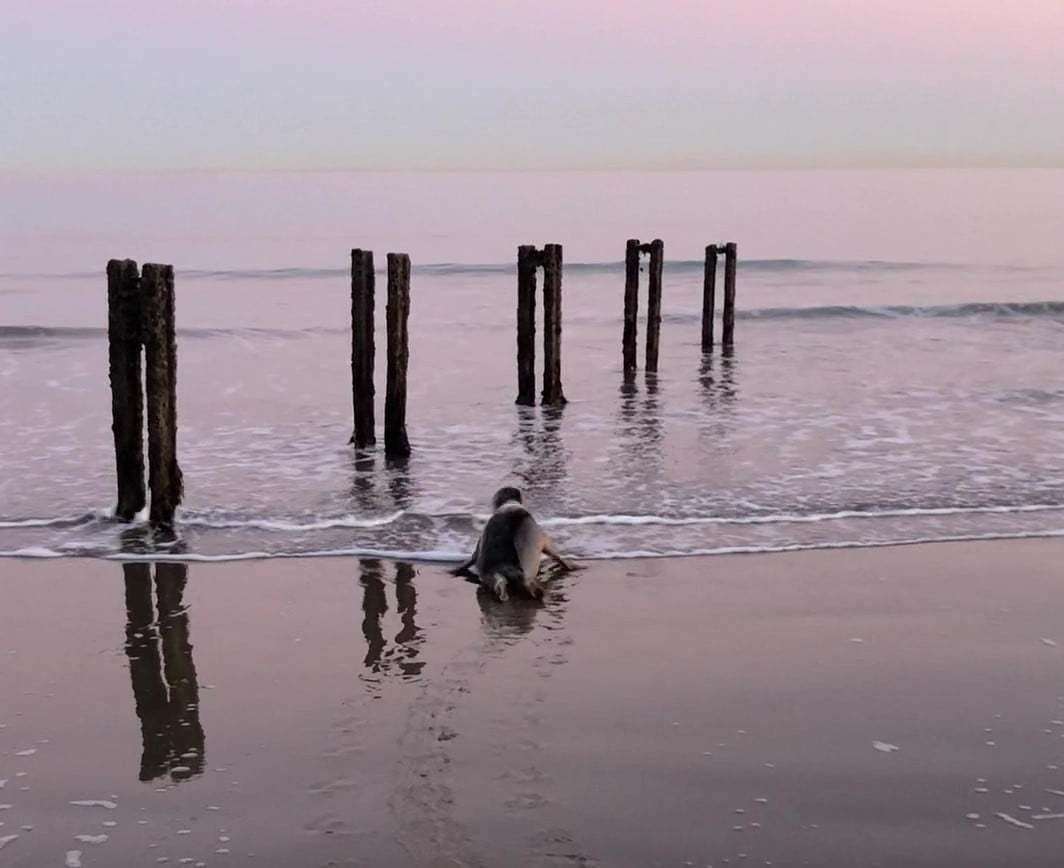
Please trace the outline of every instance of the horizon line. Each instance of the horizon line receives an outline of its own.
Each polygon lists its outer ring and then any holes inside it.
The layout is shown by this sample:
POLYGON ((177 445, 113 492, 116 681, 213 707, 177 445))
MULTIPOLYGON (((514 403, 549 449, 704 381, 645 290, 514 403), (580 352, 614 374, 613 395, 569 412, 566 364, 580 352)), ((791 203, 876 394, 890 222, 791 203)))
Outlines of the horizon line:
POLYGON ((940 171, 1064 171, 1064 157, 1054 161, 1014 164, 997 162, 887 163, 826 164, 814 163, 757 163, 728 165, 712 164, 690 166, 644 165, 624 165, 608 166, 574 165, 514 167, 496 166, 341 166, 245 166, 241 165, 141 166, 0 166, 0 175, 96 174, 567 174, 572 173, 677 174, 719 172, 829 172, 910 171, 915 172, 940 171))

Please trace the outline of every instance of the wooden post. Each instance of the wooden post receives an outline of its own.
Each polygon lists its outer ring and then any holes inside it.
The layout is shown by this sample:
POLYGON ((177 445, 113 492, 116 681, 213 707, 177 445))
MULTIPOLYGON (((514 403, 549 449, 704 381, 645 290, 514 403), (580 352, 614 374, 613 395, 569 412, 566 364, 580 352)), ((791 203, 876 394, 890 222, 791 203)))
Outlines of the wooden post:
POLYGON ((518 247, 518 287, 517 332, 518 394, 516 401, 518 405, 534 406, 535 401, 535 315, 536 269, 539 263, 539 256, 535 246, 523 245, 518 247))
POLYGON ((353 395, 354 431, 351 441, 358 450, 375 444, 374 387, 374 300, 375 278, 372 252, 354 248, 351 252, 352 383, 353 395))
POLYGON ((562 261, 563 255, 562 246, 558 244, 548 244, 542 249, 541 260, 544 272, 543 302, 544 306, 544 368, 541 401, 543 405, 558 405, 566 403, 562 388, 561 377, 561 342, 562 322, 561 303, 562 261))
POLYGON ((705 248, 701 342, 702 353, 706 353, 712 350, 714 339, 714 319, 718 249, 717 245, 713 244, 705 248))
POLYGON ((629 239, 626 244, 625 267, 624 322, 622 346, 624 379, 629 380, 633 378, 637 363, 636 356, 640 243, 637 239, 629 239))
POLYGON ((408 333, 408 323, 410 300, 410 262, 409 255, 390 253, 387 255, 388 271, 386 316, 387 332, 387 373, 385 415, 385 451, 387 456, 402 457, 410 454, 410 447, 406 430, 407 377, 409 356, 408 333))
POLYGON ((737 244, 729 241, 725 246, 724 302, 722 332, 722 344, 728 348, 734 344, 734 328, 737 258, 737 244))
POLYGON ((658 369, 659 341, 661 317, 661 304, 663 261, 663 241, 656 238, 648 247, 650 255, 648 289, 648 303, 645 370, 649 373, 656 373, 658 369))
POLYGON ((130 260, 110 260, 107 266, 108 290, 108 331, 109 371, 112 400, 112 427, 116 459, 117 493, 116 517, 128 521, 144 508, 146 500, 143 436, 144 419, 141 354, 142 337, 139 294, 140 284, 137 263, 130 260))
POLYGON ((174 310, 174 282, 172 265, 145 264, 142 269, 141 292, 146 375, 149 481, 151 496, 149 519, 153 527, 172 528, 175 510, 182 500, 183 479, 177 458, 177 434, 176 391, 177 367, 174 310))

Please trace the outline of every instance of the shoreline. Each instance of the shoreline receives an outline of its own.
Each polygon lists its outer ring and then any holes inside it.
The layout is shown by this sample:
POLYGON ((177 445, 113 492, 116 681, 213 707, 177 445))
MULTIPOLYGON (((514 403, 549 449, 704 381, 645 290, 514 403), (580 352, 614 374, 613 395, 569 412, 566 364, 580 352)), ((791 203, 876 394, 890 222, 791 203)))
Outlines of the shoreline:
MULTIPOLYGON (((299 552, 266 552, 260 551, 215 555, 159 551, 148 553, 81 554, 57 552, 44 547, 27 547, 23 549, 0 551, 0 561, 9 560, 30 562, 47 561, 87 560, 120 563, 150 563, 163 562, 207 564, 239 563, 278 560, 366 558, 428 566, 442 566, 459 563, 467 556, 461 553, 442 553, 360 548, 299 552)), ((1021 541, 1064 538, 1064 529, 977 534, 951 535, 938 537, 877 541, 848 541, 770 546, 736 546, 688 551, 659 552, 641 551, 595 555, 568 556, 568 560, 586 564, 635 561, 676 560, 752 555, 791 554, 824 551, 855 551, 968 543, 1021 541)))
POLYGON ((4 865, 62 864, 65 851, 80 850, 84 868, 169 863, 285 865, 600 865, 753 864, 1054 866, 1064 836, 1064 689, 1061 685, 1064 541, 1041 539, 715 557, 598 561, 549 583, 546 601, 501 604, 437 566, 368 558, 283 559, 207 564, 120 562, 81 558, 0 562, 0 801, 4 865))

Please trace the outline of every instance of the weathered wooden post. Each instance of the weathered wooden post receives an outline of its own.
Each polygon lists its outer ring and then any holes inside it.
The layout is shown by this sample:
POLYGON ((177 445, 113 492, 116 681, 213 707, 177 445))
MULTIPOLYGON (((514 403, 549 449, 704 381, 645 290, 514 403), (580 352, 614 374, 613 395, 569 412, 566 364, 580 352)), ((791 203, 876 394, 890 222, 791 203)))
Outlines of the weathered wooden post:
POLYGON ((541 258, 535 246, 523 245, 518 247, 518 285, 517 330, 518 394, 516 401, 518 405, 533 406, 535 402, 535 316, 536 270, 541 258))
POLYGON ((387 456, 402 457, 411 454, 406 428, 407 377, 409 356, 408 335, 408 323, 410 304, 410 262, 408 254, 387 253, 388 273, 386 315, 387 335, 387 370, 385 416, 385 451, 387 456))
POLYGON ((112 428, 115 448, 117 479, 117 503, 114 514, 119 518, 129 521, 145 506, 146 498, 143 446, 143 398, 141 352, 142 338, 139 294, 140 284, 137 263, 131 260, 109 260, 107 267, 108 289, 108 332, 109 370, 112 400, 112 428))
POLYGON ((649 373, 656 373, 658 368, 659 342, 661 315, 662 274, 663 270, 663 242, 658 238, 645 247, 650 256, 648 282, 648 303, 645 370, 649 373))
POLYGON ((725 246, 724 304, 722 330, 722 344, 726 347, 732 346, 734 342, 734 328, 737 258, 737 244, 729 241, 725 246))
POLYGON ((714 338, 714 317, 718 255, 718 245, 712 244, 705 247, 705 256, 701 337, 701 348, 703 353, 711 352, 713 346, 714 338))
POLYGON ((562 246, 558 244, 546 244, 543 249, 540 257, 544 273, 543 299, 544 305, 544 368, 541 401, 542 405, 559 405, 567 402, 562 390, 561 375, 561 337, 562 325, 561 318, 562 246))
POLYGON ((183 480, 177 457, 177 435, 176 392, 177 366, 174 312, 174 282, 172 265, 146 264, 142 267, 141 294, 146 377, 149 481, 151 496, 149 519, 152 525, 165 528, 172 527, 175 510, 182 500, 183 480))
POLYGON ((629 239, 626 244, 625 263, 624 323, 622 344, 624 376, 626 380, 633 379, 637 364, 636 357, 640 243, 637 239, 629 239))
POLYGON ((353 395, 354 430, 351 441, 357 448, 364 448, 375 444, 374 387, 374 300, 375 278, 372 252, 354 248, 351 252, 352 385, 353 395))

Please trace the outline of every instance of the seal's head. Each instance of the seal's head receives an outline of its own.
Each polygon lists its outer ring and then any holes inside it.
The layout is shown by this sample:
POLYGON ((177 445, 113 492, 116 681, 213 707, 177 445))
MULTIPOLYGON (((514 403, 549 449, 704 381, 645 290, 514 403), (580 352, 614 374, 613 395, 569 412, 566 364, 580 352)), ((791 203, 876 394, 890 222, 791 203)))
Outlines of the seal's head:
POLYGON ((493 510, 498 510, 504 505, 510 502, 522 503, 522 495, 519 489, 512 487, 503 487, 496 492, 493 498, 493 510))

